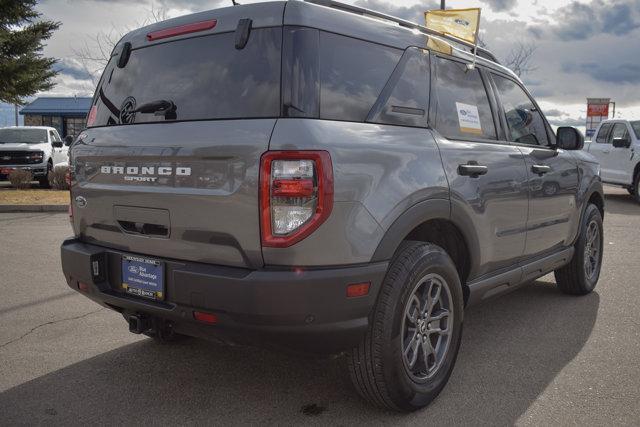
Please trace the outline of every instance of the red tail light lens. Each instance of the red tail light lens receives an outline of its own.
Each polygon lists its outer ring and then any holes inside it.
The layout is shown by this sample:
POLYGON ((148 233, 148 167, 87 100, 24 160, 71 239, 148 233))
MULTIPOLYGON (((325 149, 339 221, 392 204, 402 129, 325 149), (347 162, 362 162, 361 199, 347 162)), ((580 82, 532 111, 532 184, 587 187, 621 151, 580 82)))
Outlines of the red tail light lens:
POLYGON ((97 114, 97 106, 93 105, 91 108, 87 118, 87 127, 91 127, 95 122, 97 114))
POLYGON ((325 151, 276 151, 264 153, 261 160, 260 185, 260 206, 262 245, 269 247, 288 247, 304 239, 320 226, 330 215, 333 205, 333 170, 330 155, 325 151))
POLYGON ((148 41, 152 41, 186 34, 208 30, 213 28, 217 25, 217 20, 208 20, 199 22, 187 24, 169 28, 148 33, 146 37, 148 41))

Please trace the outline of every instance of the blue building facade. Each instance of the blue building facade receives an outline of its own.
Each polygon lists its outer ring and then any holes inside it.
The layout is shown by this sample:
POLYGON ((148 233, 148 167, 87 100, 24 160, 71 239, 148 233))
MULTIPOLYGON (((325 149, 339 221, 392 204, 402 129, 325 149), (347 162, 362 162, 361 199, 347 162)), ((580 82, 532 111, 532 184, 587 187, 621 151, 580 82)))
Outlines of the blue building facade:
POLYGON ((39 97, 20 110, 20 114, 24 116, 24 126, 50 126, 56 128, 63 138, 69 134, 75 138, 86 126, 86 118, 91 106, 91 98, 87 97, 39 97))

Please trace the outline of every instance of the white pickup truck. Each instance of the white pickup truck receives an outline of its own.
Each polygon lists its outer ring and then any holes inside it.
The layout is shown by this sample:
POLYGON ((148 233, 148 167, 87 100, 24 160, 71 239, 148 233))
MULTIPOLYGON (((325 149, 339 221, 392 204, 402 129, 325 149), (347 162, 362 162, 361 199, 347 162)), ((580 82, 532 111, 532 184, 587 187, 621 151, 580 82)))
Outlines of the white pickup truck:
POLYGON ((592 141, 585 143, 584 149, 594 156, 599 162, 601 166, 601 178, 604 183, 621 186, 628 189, 629 193, 640 203, 640 120, 632 121, 615 119, 602 122, 598 128, 592 141))
POLYGON ((7 179, 11 171, 17 169, 29 170, 42 188, 49 188, 48 174, 55 166, 68 166, 68 149, 72 139, 67 138, 63 141, 55 128, 39 126, 23 126, 21 127, 10 127, 0 128, 0 181, 7 179))

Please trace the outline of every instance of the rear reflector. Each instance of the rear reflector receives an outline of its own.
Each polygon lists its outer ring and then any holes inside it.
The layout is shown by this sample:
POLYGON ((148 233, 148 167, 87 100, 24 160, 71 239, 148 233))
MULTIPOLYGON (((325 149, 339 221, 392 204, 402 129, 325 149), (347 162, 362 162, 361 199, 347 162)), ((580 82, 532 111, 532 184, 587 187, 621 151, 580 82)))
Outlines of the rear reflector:
POLYGON ((148 41, 152 41, 196 32, 208 30, 213 28, 217 25, 217 20, 207 20, 205 21, 197 22, 169 28, 148 33, 146 37, 148 41))
POLYGON ((218 318, 215 314, 203 312, 195 311, 193 313, 194 318, 199 321, 204 323, 211 324, 215 324, 218 322, 218 318))
POLYGON ((78 283, 78 289, 81 291, 85 292, 89 291, 89 285, 85 283, 79 282, 78 283))
POLYGON ((369 281, 365 283, 351 284, 347 286, 347 297, 359 297, 368 295, 370 286, 370 285, 369 281))

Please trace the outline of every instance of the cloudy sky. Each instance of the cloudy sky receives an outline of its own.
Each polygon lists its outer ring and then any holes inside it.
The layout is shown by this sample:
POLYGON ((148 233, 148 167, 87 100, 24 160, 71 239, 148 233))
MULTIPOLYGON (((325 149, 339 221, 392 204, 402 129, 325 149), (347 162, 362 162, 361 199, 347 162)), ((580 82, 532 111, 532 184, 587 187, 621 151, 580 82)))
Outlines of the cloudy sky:
MULTIPOLYGON (((555 125, 584 125, 586 97, 610 97, 617 102, 617 116, 625 118, 640 117, 640 0, 447 0, 447 8, 482 7, 481 31, 484 42, 500 58, 506 58, 515 42, 532 43, 538 46, 532 63, 535 69, 523 77, 525 82, 555 125)), ((116 35, 150 21, 151 10, 162 11, 170 17, 232 4, 230 0, 141 0, 134 2, 126 0, 41 0, 37 8, 45 17, 64 23, 45 48, 44 54, 59 58, 57 85, 48 95, 90 95, 93 89, 92 79, 78 59, 78 51, 85 47, 95 52, 97 48, 93 42, 97 33, 116 35)), ((439 7, 439 0, 342 0, 418 22, 422 22, 422 13, 426 10, 439 7)), ((241 4, 255 1, 240 0, 241 4)))

